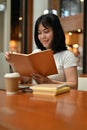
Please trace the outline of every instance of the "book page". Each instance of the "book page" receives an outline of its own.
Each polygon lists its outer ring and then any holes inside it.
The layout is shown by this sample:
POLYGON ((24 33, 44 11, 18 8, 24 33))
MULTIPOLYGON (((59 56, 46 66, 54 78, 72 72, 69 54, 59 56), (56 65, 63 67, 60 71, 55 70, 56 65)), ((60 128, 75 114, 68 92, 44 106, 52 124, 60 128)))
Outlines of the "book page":
POLYGON ((53 91, 51 92, 55 91, 54 92, 59 89, 67 87, 69 87, 67 84, 63 83, 61 85, 57 84, 39 84, 31 86, 30 88, 35 91, 53 91))

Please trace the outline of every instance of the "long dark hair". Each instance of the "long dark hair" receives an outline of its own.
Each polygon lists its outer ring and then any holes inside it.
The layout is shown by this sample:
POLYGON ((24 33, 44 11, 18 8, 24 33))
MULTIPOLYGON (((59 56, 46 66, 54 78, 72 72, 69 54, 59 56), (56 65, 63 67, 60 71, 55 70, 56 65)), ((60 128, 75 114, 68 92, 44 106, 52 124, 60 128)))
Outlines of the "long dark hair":
POLYGON ((63 30, 59 19, 58 16, 55 15, 51 13, 43 15, 42 15, 36 20, 34 34, 35 42, 38 48, 42 50, 46 50, 46 49, 41 43, 38 38, 38 28, 39 24, 41 24, 46 28, 51 27, 53 31, 53 39, 51 44, 50 49, 52 49, 54 53, 59 52, 64 50, 68 50, 67 49, 65 42, 65 35, 63 30))

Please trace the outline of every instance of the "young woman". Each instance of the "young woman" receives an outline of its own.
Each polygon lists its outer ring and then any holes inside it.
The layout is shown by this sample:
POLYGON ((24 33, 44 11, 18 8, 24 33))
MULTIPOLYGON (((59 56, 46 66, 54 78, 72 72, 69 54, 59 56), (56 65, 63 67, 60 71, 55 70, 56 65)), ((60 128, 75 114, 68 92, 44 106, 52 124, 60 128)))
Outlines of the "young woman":
MULTIPOLYGON (((78 87, 78 81, 77 64, 76 59, 74 55, 71 51, 67 50, 65 42, 65 37, 64 32, 63 30, 60 22, 58 16, 57 16, 53 14, 49 13, 50 14, 41 15, 36 21, 35 25, 35 29, 34 33, 35 43, 37 47, 38 48, 33 51, 36 52, 48 49, 52 49, 54 56, 55 62, 58 70, 58 74, 53 75, 46 77, 42 75, 34 73, 33 72, 32 77, 36 82, 36 83, 40 84, 45 83, 49 83, 54 84, 52 83, 58 84, 65 83, 71 87, 73 89, 77 89, 78 87)), ((6 58, 8 58, 9 54, 7 52, 6 54, 6 58)))
POLYGON ((40 84, 43 83, 53 83, 57 84, 64 83, 64 82, 70 86, 71 88, 76 89, 78 86, 78 81, 77 66, 75 57, 73 53, 68 50, 67 50, 65 42, 65 37, 64 32, 60 23, 58 16, 57 16, 53 14, 47 14, 39 17, 36 21, 35 25, 35 29, 34 36, 36 45, 38 49, 37 49, 34 51, 39 51, 48 49, 52 49, 52 50, 54 54, 54 60, 55 58, 56 65, 58 69, 58 74, 46 77, 43 76, 38 74, 33 74, 32 76, 35 81, 40 84))

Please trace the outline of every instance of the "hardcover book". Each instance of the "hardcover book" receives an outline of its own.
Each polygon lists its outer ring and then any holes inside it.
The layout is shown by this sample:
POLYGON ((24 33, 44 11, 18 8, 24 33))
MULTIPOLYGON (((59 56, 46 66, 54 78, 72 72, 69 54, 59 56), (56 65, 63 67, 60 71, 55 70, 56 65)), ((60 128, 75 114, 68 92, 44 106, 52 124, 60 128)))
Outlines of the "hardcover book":
POLYGON ((27 54, 15 53, 10 53, 10 59, 8 61, 12 66, 14 72, 18 72, 21 74, 19 75, 26 76, 31 76, 32 73, 35 73, 40 74, 46 76, 56 74, 58 73, 55 62, 52 51, 53 50, 50 49, 46 50, 34 53, 27 54))
POLYGON ((64 84, 59 84, 61 85, 55 84, 38 84, 40 85, 31 86, 32 91, 33 89, 33 94, 40 95, 54 95, 52 96, 58 95, 63 93, 68 92, 70 91, 70 87, 68 85, 64 84))

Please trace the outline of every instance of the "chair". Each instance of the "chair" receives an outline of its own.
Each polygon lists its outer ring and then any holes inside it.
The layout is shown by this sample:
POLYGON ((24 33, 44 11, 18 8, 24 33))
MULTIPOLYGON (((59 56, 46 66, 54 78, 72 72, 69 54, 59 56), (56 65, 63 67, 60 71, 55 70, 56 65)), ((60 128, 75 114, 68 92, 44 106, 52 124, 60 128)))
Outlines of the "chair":
POLYGON ((80 90, 87 91, 87 77, 85 76, 83 77, 78 77, 78 90, 80 90))
POLYGON ((11 72, 10 71, 10 70, 8 62, 6 60, 3 52, 0 52, 0 89, 4 89, 5 88, 4 81, 4 77, 5 73, 11 72))

